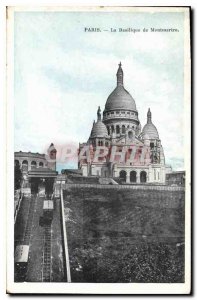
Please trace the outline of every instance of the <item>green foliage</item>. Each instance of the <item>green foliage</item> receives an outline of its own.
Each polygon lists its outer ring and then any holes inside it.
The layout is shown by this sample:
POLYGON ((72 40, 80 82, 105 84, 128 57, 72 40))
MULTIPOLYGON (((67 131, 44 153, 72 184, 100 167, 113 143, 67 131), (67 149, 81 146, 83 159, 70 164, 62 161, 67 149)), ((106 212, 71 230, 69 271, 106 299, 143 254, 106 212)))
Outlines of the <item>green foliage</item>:
POLYGON ((70 256, 72 279, 75 282, 125 282, 148 283, 165 283, 184 282, 184 245, 177 246, 177 244, 157 243, 128 245, 124 240, 120 241, 112 240, 106 243, 100 239, 84 242, 84 244, 72 249, 70 256), (114 244, 119 243, 121 246, 119 250, 114 251, 114 244))
POLYGON ((68 238, 70 253, 72 280, 75 282, 110 282, 175 283, 184 282, 184 193, 157 191, 147 191, 147 192, 136 190, 118 190, 111 189, 106 190, 90 189, 86 188, 81 190, 73 189, 64 193, 65 200, 65 205, 69 210, 69 216, 67 224, 68 238))
POLYGON ((18 162, 15 162, 14 173, 14 184, 15 190, 19 189, 21 188, 22 178, 22 172, 20 166, 18 162))

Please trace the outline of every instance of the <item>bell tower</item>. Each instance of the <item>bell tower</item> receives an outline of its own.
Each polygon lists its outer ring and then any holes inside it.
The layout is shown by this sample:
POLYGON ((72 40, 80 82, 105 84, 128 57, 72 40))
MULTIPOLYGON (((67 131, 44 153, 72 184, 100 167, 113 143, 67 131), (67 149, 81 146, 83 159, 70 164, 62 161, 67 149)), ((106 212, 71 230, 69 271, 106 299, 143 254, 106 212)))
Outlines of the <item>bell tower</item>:
POLYGON ((56 156, 57 150, 55 148, 53 143, 51 143, 47 151, 48 157, 48 167, 53 170, 56 171, 56 156))

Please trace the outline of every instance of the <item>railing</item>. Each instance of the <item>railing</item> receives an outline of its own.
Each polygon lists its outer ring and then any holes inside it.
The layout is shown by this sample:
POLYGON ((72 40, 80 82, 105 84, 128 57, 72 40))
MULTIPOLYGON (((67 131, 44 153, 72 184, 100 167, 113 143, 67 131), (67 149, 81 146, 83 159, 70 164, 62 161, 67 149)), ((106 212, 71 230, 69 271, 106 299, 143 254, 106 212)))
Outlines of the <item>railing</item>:
POLYGON ((65 258, 66 262, 67 278, 67 282, 71 283, 71 279, 70 264, 69 257, 68 246, 67 235, 66 224, 66 220, 64 211, 64 207, 63 194, 62 187, 61 190, 61 196, 60 194, 61 206, 62 221, 63 231, 63 235, 65 258))
POLYGON ((14 224, 15 224, 17 217, 20 207, 23 197, 23 192, 22 194, 20 189, 19 201, 18 199, 18 201, 15 208, 14 213, 14 224))
POLYGON ((114 119, 121 119, 119 118, 124 119, 137 120, 138 122, 138 116, 134 115, 126 114, 127 113, 123 114, 112 114, 108 116, 109 115, 105 115, 103 118, 103 120, 114 119))
POLYGON ((170 191, 185 191, 185 187, 169 186, 147 185, 140 185, 142 184, 136 185, 126 185, 128 184, 120 185, 110 185, 100 184, 96 184, 74 183, 65 183, 67 184, 62 184, 62 188, 64 189, 71 188, 81 188, 79 189, 87 188, 106 189, 122 189, 141 190, 151 190, 170 191))

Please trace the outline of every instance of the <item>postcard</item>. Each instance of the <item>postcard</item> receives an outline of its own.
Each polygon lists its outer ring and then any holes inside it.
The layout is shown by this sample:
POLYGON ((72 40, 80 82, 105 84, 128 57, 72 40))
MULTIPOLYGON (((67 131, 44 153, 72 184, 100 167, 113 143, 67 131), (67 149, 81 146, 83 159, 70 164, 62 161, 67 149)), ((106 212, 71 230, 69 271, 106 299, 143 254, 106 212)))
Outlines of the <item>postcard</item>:
POLYGON ((7 293, 17 294, 189 294, 191 290, 191 99, 191 62, 190 7, 21 7, 7 7, 7 133, 8 139, 7 148, 7 293))

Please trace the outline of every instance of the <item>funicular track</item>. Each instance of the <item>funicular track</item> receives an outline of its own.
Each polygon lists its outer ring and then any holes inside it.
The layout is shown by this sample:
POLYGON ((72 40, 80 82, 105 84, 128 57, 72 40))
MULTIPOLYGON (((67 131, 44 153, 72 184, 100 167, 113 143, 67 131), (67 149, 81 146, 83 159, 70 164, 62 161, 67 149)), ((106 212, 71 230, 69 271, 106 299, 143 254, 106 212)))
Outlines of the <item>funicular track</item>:
POLYGON ((51 235, 51 225, 45 225, 44 228, 44 235, 43 240, 44 238, 43 251, 43 260, 42 277, 42 281, 45 282, 50 282, 51 280, 51 244, 52 240, 51 235))
MULTIPOLYGON (((52 260, 52 220, 47 220, 44 222, 43 229, 43 254, 42 275, 42 281, 45 282, 49 282, 53 279, 51 278, 52 260)), ((53 200, 53 197, 51 197, 51 200, 53 200)), ((46 196, 45 199, 43 200, 46 200, 46 196)))
MULTIPOLYGON (((25 225, 24 233, 21 239, 15 241, 15 248, 16 250, 16 246, 29 246, 31 237, 33 221, 34 217, 34 212, 37 199, 37 195, 35 194, 33 194, 29 200, 28 198, 29 203, 28 206, 27 215, 27 219, 25 225)), ((28 260, 26 260, 21 262, 16 263, 14 270, 14 277, 16 282, 24 282, 26 279, 28 267, 28 260)), ((23 200, 26 201, 28 200, 23 200)))
POLYGON ((37 197, 38 196, 34 195, 31 198, 28 212, 28 216, 26 225, 23 239, 23 244, 25 245, 29 245, 31 234, 32 227, 34 214, 34 210, 37 197))

